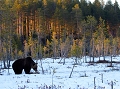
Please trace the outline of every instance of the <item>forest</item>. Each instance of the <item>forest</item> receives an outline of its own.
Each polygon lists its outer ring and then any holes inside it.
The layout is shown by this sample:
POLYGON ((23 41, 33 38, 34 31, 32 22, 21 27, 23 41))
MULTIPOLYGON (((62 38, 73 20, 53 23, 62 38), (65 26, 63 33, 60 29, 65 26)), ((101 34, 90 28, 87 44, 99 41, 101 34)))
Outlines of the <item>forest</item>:
MULTIPOLYGON (((66 58, 67 57, 73 57, 80 58, 84 56, 89 56, 93 58, 90 60, 94 62, 94 57, 99 57, 99 59, 102 55, 105 60, 105 56, 115 56, 120 54, 120 9, 117 1, 114 2, 116 3, 112 3, 111 0, 108 0, 107 3, 104 3, 104 0, 95 0, 92 4, 91 1, 87 2, 87 0, 0 0, 0 59, 9 62, 11 60, 23 57, 30 56, 37 59, 38 58, 44 58, 51 57, 55 58, 60 57, 66 58)), ((84 61, 87 62, 87 60, 84 61)))

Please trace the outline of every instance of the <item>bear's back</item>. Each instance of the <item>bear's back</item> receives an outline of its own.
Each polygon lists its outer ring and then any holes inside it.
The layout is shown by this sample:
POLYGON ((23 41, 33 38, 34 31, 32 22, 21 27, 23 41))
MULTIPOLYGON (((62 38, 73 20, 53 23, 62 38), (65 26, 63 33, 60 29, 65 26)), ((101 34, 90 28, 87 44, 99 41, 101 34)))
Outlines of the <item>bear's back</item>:
POLYGON ((22 66, 24 63, 25 59, 19 59, 15 60, 15 62, 11 65, 14 66, 22 66))

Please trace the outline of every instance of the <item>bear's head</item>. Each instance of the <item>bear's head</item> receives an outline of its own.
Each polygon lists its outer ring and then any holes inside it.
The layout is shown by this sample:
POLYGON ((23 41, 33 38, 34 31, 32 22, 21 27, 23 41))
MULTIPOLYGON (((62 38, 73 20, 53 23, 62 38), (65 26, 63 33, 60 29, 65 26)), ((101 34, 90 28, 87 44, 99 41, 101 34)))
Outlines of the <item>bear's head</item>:
POLYGON ((37 63, 35 63, 32 67, 35 72, 37 71, 37 63))

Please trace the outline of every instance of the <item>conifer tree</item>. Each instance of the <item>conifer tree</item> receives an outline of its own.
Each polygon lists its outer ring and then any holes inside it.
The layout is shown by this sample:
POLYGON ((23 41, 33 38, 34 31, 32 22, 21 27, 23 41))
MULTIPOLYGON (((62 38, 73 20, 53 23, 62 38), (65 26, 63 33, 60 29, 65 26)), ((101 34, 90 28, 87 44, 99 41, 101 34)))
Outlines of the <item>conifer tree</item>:
POLYGON ((100 50, 100 55, 98 56, 102 55, 104 60, 105 60, 105 45, 104 47, 105 43, 106 42, 104 42, 106 38, 108 33, 107 30, 106 26, 105 25, 105 19, 104 21, 101 17, 99 20, 98 28, 97 32, 98 31, 97 35, 98 34, 99 45, 100 44, 99 46, 101 51, 100 50))
POLYGON ((94 38, 93 34, 96 29, 97 20, 96 20, 94 16, 87 16, 86 25, 87 23, 87 32, 86 30, 87 34, 86 35, 87 39, 87 43, 85 44, 89 45, 87 47, 89 48, 87 48, 89 53, 90 59, 91 62, 91 55, 93 58, 93 63, 94 61, 94 49, 95 51, 94 46, 94 38))
POLYGON ((73 45, 71 45, 71 51, 70 52, 72 57, 75 57, 75 64, 78 64, 78 57, 79 59, 82 53, 81 51, 81 47, 79 43, 79 40, 73 40, 73 45))
POLYGON ((51 44, 53 52, 53 58, 54 56, 53 61, 54 64, 54 57, 56 60, 56 56, 57 58, 59 54, 58 52, 59 48, 58 43, 58 39, 56 39, 56 33, 54 32, 53 31, 51 44))

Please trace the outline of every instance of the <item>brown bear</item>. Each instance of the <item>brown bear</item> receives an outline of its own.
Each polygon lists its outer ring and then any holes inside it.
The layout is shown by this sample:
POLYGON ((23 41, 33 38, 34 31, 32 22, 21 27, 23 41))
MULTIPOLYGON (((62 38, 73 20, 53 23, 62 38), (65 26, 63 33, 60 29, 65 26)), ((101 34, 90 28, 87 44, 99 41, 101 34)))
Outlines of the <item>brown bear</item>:
POLYGON ((37 72, 37 63, 34 62, 31 57, 26 57, 28 58, 19 59, 15 61, 12 65, 13 71, 14 69, 15 74, 22 74, 22 73, 23 68, 26 74, 30 74, 30 71, 32 67, 34 71, 37 72))

